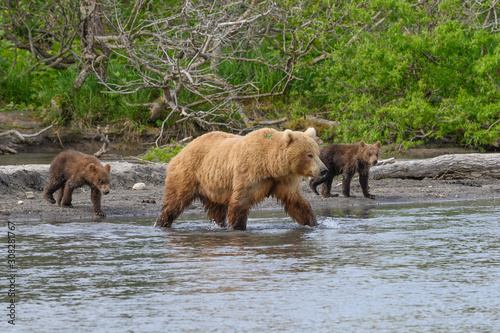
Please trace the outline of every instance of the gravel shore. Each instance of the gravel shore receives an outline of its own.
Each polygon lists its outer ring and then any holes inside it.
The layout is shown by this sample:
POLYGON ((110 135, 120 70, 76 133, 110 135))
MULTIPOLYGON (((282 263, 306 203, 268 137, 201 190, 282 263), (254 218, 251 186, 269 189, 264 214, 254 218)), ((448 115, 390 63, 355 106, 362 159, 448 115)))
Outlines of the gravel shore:
MULTIPOLYGON (((436 203, 452 200, 500 199, 500 179, 464 179, 438 180, 426 178, 421 180, 407 179, 392 179, 370 180, 370 192, 377 196, 374 200, 363 197, 358 180, 354 179, 351 186, 351 193, 356 198, 322 198, 311 191, 305 178, 302 184, 303 194, 315 210, 359 206, 387 205, 411 203, 436 203)), ((47 185, 49 165, 18 165, 16 166, 0 166, 0 221, 12 220, 25 221, 33 220, 62 221, 99 218, 93 216, 92 205, 90 198, 90 190, 87 186, 76 190, 73 196, 73 208, 63 208, 48 203, 43 197, 43 188, 47 185)), ((139 164, 127 162, 111 162, 111 193, 102 197, 102 208, 108 218, 115 217, 151 216, 153 222, 160 213, 164 191, 164 180, 166 173, 164 164, 139 164), (142 190, 132 190, 135 183, 146 183, 146 188, 142 190)), ((273 199, 266 199, 252 210, 281 209, 280 204, 273 199)), ((185 213, 203 213, 203 206, 196 200, 185 213)), ((341 177, 334 180, 333 194, 341 191, 341 177)))

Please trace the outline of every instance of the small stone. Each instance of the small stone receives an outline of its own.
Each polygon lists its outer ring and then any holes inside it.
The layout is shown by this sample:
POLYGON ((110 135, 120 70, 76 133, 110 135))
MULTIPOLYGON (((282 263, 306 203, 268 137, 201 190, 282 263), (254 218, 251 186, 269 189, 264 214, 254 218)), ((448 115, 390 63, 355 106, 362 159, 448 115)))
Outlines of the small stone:
POLYGON ((29 199, 34 199, 34 193, 32 192, 26 192, 26 198, 29 199))
POLYGON ((144 190, 146 189, 146 185, 143 183, 137 183, 133 185, 132 190, 144 190))
POLYGON ((24 201, 20 200, 16 203, 19 205, 25 204, 24 203, 24 201))

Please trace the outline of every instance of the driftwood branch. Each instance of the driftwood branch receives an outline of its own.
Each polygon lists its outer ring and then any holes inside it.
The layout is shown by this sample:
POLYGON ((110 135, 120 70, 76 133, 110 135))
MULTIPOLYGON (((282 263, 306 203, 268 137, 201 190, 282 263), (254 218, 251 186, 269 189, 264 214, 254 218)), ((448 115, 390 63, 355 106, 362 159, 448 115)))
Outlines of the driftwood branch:
POLYGON ((375 166, 370 169, 370 176, 372 179, 393 178, 406 178, 421 179, 426 177, 433 178, 444 178, 448 179, 459 178, 495 178, 500 179, 500 154, 483 154, 476 153, 472 154, 454 154, 444 155, 429 159, 417 160, 400 160, 393 163, 379 166, 375 166))
POLYGON ((109 151, 109 147, 110 143, 107 133, 106 136, 102 131, 101 127, 99 126, 98 125, 97 130, 101 137, 101 141, 105 142, 104 143, 100 150, 93 155, 99 158, 104 154, 105 154, 109 151))
POLYGON ((23 134, 19 132, 16 130, 11 130, 0 133, 0 137, 13 136, 17 138, 22 142, 26 142, 28 138, 32 138, 37 136, 41 134, 58 124, 56 123, 53 124, 43 129, 36 133, 32 134, 23 134))
POLYGON ((0 155, 6 154, 9 155, 13 154, 17 154, 17 151, 11 148, 1 145, 0 146, 0 155))

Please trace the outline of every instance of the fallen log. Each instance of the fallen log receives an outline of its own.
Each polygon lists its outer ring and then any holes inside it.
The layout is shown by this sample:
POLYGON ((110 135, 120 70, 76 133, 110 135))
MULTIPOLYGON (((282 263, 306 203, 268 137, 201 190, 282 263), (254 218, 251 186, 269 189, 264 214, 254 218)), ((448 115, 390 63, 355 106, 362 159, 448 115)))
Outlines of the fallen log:
POLYGON ((413 160, 397 160, 393 163, 379 166, 375 166, 370 169, 370 178, 374 179, 391 178, 403 178, 422 179, 427 177, 437 179, 453 179, 476 178, 493 178, 500 179, 500 154, 496 153, 486 154, 472 153, 474 154, 454 154, 442 155, 431 159, 413 160))

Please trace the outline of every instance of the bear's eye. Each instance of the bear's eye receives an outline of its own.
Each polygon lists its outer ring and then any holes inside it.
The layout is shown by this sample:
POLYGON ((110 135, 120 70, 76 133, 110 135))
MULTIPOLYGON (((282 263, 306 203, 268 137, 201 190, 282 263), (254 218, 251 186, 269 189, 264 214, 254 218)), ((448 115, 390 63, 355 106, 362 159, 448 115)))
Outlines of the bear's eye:
POLYGON ((313 158, 313 155, 312 154, 308 154, 307 157, 312 158, 313 158))
POLYGON ((372 153, 369 153, 368 156, 371 157, 372 155, 372 153))
POLYGON ((103 180, 99 180, 99 184, 101 185, 105 183, 104 182, 103 180))

